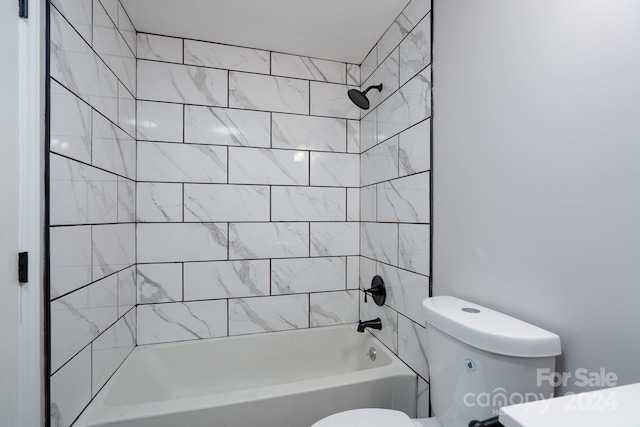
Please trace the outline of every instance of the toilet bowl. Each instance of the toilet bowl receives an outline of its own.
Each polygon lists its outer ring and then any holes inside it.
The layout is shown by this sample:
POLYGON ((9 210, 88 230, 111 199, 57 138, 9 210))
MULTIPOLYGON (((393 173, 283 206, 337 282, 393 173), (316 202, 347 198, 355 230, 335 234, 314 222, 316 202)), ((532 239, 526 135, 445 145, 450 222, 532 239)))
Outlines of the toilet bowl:
POLYGON ((551 332, 487 308, 450 296, 441 296, 424 299, 422 311, 426 326, 426 355, 430 370, 431 409, 434 417, 422 419, 412 419, 403 412, 387 409, 368 408, 346 411, 331 415, 315 423, 313 427, 467 427, 471 421, 488 419, 496 415, 500 407, 508 405, 510 396, 536 396, 540 399, 553 396, 553 388, 549 381, 539 382, 538 371, 553 372, 555 368, 555 357, 561 353, 560 338, 551 332))

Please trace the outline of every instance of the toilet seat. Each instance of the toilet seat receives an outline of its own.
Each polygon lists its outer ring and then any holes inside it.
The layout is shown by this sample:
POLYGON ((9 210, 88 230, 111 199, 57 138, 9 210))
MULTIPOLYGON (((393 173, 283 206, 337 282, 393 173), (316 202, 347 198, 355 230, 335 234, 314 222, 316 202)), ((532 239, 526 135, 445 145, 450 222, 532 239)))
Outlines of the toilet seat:
POLYGON ((312 425, 312 427, 387 427, 391 426, 396 427, 440 427, 438 421, 434 418, 415 420, 410 419, 405 413, 396 410, 371 408, 344 411, 324 418, 312 425))

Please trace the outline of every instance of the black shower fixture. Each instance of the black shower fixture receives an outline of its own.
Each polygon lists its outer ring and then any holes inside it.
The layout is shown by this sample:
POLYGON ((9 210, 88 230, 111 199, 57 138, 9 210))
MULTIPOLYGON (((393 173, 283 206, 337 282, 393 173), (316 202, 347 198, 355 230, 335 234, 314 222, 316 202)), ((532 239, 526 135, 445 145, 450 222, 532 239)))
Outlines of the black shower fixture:
POLYGON ((381 92, 384 85, 380 84, 378 85, 374 85, 370 86, 363 92, 359 90, 355 89, 351 89, 348 91, 348 95, 352 102, 362 109, 366 110, 370 108, 370 103, 366 95, 371 89, 376 89, 381 92))

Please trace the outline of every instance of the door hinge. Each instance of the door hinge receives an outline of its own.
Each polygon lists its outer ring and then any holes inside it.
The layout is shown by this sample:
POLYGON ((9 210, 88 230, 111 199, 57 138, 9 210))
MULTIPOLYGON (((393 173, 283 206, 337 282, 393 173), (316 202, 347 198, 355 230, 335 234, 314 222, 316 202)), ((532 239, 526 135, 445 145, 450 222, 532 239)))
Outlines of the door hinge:
POLYGON ((28 283, 28 252, 19 252, 18 269, 18 279, 20 283, 28 283))
POLYGON ((19 17, 24 18, 28 18, 28 0, 18 0, 19 6, 19 17))

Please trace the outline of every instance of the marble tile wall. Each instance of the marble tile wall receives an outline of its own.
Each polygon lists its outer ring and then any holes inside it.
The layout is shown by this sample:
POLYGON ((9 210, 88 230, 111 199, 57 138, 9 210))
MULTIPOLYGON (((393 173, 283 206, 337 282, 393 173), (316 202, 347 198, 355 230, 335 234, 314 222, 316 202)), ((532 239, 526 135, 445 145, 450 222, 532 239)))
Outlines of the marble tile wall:
POLYGON ((358 285, 360 244, 360 112, 346 97, 347 89, 360 85, 360 66, 247 48, 139 33, 137 37, 138 66, 137 109, 137 329, 138 345, 350 323, 358 320, 358 285))
POLYGON ((365 319, 382 318, 383 330, 372 332, 419 375, 418 416, 429 416, 428 384, 429 374, 425 351, 425 330, 421 312, 421 301, 429 296, 430 278, 430 184, 431 80, 431 0, 412 0, 369 53, 361 65, 362 88, 383 83, 382 92, 373 90, 368 93, 372 109, 363 112, 360 131, 361 163, 360 188, 360 288, 369 288, 372 277, 377 274, 384 279, 387 290, 387 300, 382 308, 370 301, 365 305, 360 291, 360 318, 365 319))
POLYGON ((136 345, 136 243, 135 238, 136 178, 136 53, 135 30, 118 0, 51 0, 51 141, 50 168, 51 202, 50 206, 51 266, 51 425, 57 427, 69 427, 136 345))

